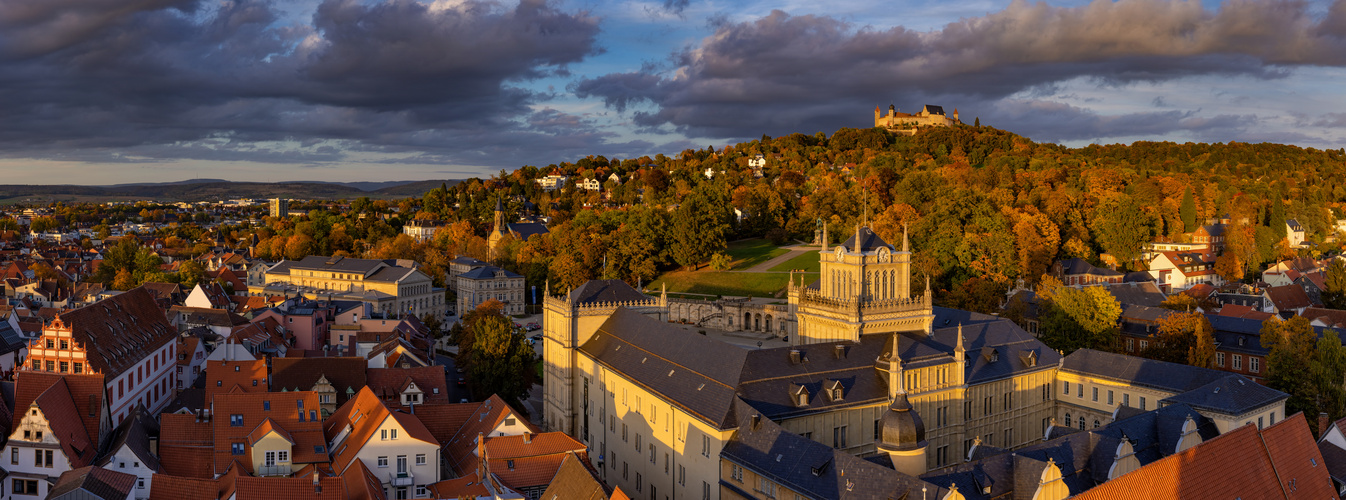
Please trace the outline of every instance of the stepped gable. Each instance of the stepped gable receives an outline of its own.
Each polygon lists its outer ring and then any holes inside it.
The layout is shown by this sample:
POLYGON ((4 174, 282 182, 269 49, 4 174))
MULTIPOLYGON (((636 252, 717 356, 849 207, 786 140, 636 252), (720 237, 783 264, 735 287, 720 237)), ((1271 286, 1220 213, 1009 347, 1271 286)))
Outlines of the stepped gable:
POLYGON ((153 296, 145 288, 136 288, 129 291, 78 309, 61 313, 53 324, 53 328, 69 327, 74 340, 82 345, 87 354, 87 363, 92 370, 114 379, 123 372, 168 343, 175 340, 177 332, 156 304, 153 296))
MULTIPOLYGON (((748 351, 669 324, 654 320, 625 307, 618 307, 580 350, 610 369, 623 373, 625 377, 721 429, 733 427, 733 403, 748 351)), ((626 290, 635 291, 627 285, 626 290)))

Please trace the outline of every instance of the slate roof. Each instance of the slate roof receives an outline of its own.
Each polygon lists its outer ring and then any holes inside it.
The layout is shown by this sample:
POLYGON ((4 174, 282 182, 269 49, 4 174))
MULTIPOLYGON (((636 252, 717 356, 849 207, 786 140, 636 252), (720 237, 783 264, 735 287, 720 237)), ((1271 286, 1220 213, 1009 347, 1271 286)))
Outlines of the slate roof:
MULTIPOLYGON (((731 403, 735 394, 772 419, 888 400, 887 379, 875 371, 875 360, 891 351, 893 335, 864 335, 858 343, 845 341, 757 350, 743 350, 619 307, 580 350, 711 424, 722 427, 731 423, 731 403), (821 395, 823 385, 840 382, 844 392, 841 402, 821 395), (801 387, 810 393, 809 405, 801 406, 790 394, 801 387), (798 351, 806 362, 792 363, 791 351, 798 351), (845 356, 835 355, 839 346, 845 356)), ((899 354, 905 364, 914 367, 951 363, 960 323, 963 327, 964 345, 968 352, 965 377, 971 384, 1006 378, 1025 371, 1049 370, 1056 365, 1060 355, 1010 321, 977 313, 934 307, 934 329, 929 336, 919 333, 898 334, 899 354), (1028 365, 1028 353, 1037 358, 1033 367, 1028 365), (990 351, 1000 354, 992 361, 990 351)))
MULTIPOLYGON (((734 397, 734 424, 737 429, 721 451, 720 458, 737 464, 784 486, 812 498, 921 498, 923 486, 931 498, 941 498, 948 492, 944 488, 873 463, 785 430, 767 417, 755 418, 759 413, 744 401, 734 397)), ((720 486, 743 492, 751 491, 755 485, 739 483, 732 479, 721 479, 720 486)))
POLYGON ((109 463, 117 450, 123 447, 128 448, 146 468, 157 473, 161 472, 159 458, 150 450, 150 443, 151 437, 157 439, 159 435, 159 423, 150 415, 142 405, 138 405, 131 414, 120 423, 114 431, 98 465, 103 466, 109 463))
POLYGON ((170 324, 150 293, 143 288, 136 288, 90 305, 60 314, 60 319, 71 331, 75 341, 82 343, 87 353, 87 361, 90 367, 110 379, 114 379, 123 372, 176 338, 177 330, 170 324))
MULTIPOLYGON (((633 381, 719 429, 727 429, 733 426, 731 406, 748 350, 730 347, 719 341, 647 317, 624 307, 618 307, 581 348, 582 352, 633 381)), ((635 291, 618 280, 631 294, 635 291)), ((580 289, 597 283, 591 280, 580 289)))
POLYGON ((1230 415, 1239 415, 1287 399, 1290 395, 1251 381, 1237 373, 1224 377, 1183 393, 1164 399, 1164 403, 1184 403, 1200 410, 1215 411, 1230 415))
POLYGON ((572 304, 582 304, 649 301, 651 297, 639 292, 622 280, 590 280, 573 290, 569 296, 572 304))
POLYGON ((124 500, 131 494, 136 484, 136 476, 93 466, 87 466, 64 472, 50 489, 47 499, 72 499, 87 500, 90 496, 106 500, 124 500))
POLYGON ((22 335, 22 332, 13 328, 9 321, 0 318, 0 355, 14 352, 27 347, 28 339, 22 335))
POLYGON ((541 234, 548 234, 549 230, 544 224, 533 222, 523 222, 521 223, 511 223, 507 224, 508 230, 517 238, 522 241, 527 241, 532 235, 541 234))
POLYGON ((313 255, 298 261, 283 261, 267 272, 275 274, 286 273, 291 269, 318 270, 332 272, 357 273, 366 276, 383 266, 396 264, 383 260, 319 256, 313 255), (284 265, 284 268, 277 268, 284 265))
POLYGON ((841 245, 850 251, 854 251, 856 247, 856 239, 860 237, 860 252, 876 251, 880 248, 887 248, 890 250, 895 250, 893 246, 888 244, 868 226, 862 226, 857 233, 853 235, 841 245))
POLYGON ((1092 275, 1104 277, 1119 277, 1123 275, 1122 273, 1111 269, 1097 267, 1085 260, 1077 257, 1061 261, 1062 275, 1092 275))
POLYGON ((467 279, 479 280, 486 279, 492 279, 497 278, 497 273, 502 273, 504 278, 523 278, 518 274, 498 267, 486 265, 486 266, 476 267, 469 271, 460 274, 457 276, 467 279))
POLYGON ((1132 304, 1158 308, 1167 297, 1163 293, 1154 282, 1131 282, 1105 285, 1099 286, 1107 286, 1109 292, 1120 304, 1132 304))

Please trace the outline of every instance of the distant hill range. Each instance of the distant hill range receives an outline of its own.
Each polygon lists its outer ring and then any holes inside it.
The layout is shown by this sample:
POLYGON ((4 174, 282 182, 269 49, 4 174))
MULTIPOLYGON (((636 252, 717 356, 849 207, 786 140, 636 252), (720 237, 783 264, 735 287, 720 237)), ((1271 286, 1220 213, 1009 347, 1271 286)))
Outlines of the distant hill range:
POLYGON ((219 179, 194 179, 175 182, 123 184, 104 186, 54 185, 0 185, 0 202, 9 203, 27 200, 82 201, 150 200, 163 201, 212 201, 245 198, 333 199, 353 199, 365 196, 372 198, 402 198, 421 195, 442 185, 452 186, 460 180, 446 180, 365 182, 316 182, 312 181, 267 183, 255 182, 235 182, 219 179))

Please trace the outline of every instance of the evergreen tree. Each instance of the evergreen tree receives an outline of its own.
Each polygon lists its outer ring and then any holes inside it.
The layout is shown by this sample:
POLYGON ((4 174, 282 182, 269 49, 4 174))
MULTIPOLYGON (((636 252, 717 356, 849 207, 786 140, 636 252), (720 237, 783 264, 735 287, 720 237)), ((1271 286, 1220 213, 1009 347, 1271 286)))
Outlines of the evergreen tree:
POLYGON ((974 127, 975 127, 979 128, 980 126, 979 117, 975 117, 977 118, 974 118, 974 127))
POLYGON ((1180 214, 1185 227, 1185 232, 1192 232, 1197 228, 1196 209, 1194 197, 1190 186, 1185 192, 1181 202, 1180 210, 1180 214))
POLYGON ((1331 309, 1346 309, 1346 261, 1340 258, 1334 258, 1328 266, 1325 278, 1325 288, 1321 294, 1321 300, 1324 306, 1331 309))
POLYGON ((1267 224, 1274 232, 1278 239, 1285 238, 1287 233, 1286 220, 1284 205, 1284 200, 1279 189, 1273 191, 1270 199, 1271 207, 1269 219, 1267 224))

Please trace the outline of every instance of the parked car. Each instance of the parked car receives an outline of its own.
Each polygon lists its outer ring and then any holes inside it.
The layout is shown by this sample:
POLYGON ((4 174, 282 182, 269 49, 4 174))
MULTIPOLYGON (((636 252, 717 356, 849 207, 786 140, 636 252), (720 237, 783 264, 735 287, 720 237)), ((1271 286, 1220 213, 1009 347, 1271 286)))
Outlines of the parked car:
POLYGON ((527 325, 527 329, 530 331, 533 331, 541 329, 541 325, 535 322, 532 322, 527 325))
POLYGON ((542 340, 543 335, 540 333, 538 334, 534 334, 529 338, 535 341, 539 341, 542 340))

